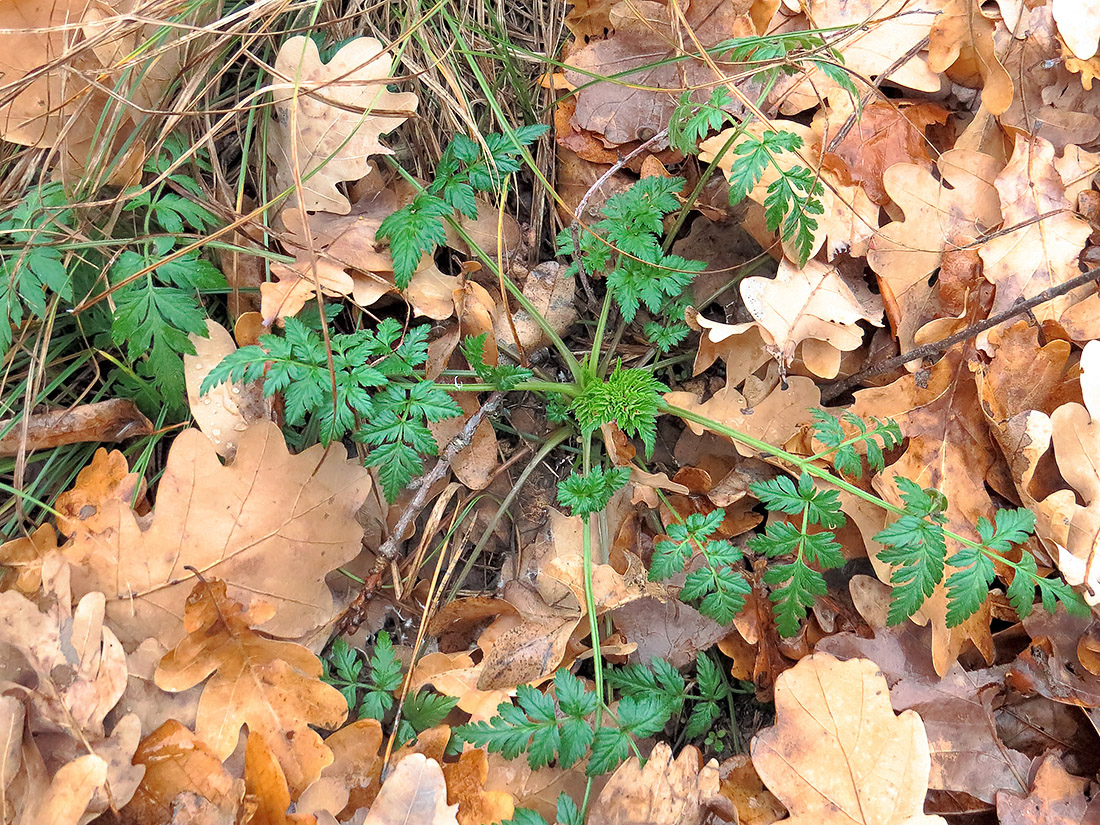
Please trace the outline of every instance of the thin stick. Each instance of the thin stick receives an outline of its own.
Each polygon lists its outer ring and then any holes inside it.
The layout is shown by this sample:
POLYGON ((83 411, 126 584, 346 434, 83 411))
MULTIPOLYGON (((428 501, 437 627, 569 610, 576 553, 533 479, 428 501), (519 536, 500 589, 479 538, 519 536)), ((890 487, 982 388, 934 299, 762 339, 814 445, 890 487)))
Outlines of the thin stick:
POLYGON ((495 391, 488 398, 468 420, 459 434, 454 437, 447 446, 433 468, 420 478, 416 492, 387 539, 379 548, 377 552, 380 561, 394 561, 399 555, 403 535, 425 504, 432 486, 442 478, 459 452, 470 444, 477 428, 487 416, 494 414, 503 402, 504 394, 500 391, 495 391))
POLYGON ((982 332, 1029 311, 1037 306, 1100 278, 1100 267, 1096 267, 1070 280, 1042 292, 1024 301, 1019 301, 1009 308, 972 325, 949 337, 915 348, 860 371, 844 380, 826 387, 822 393, 822 402, 827 403, 856 387, 866 379, 889 372, 910 362, 942 353, 982 332))

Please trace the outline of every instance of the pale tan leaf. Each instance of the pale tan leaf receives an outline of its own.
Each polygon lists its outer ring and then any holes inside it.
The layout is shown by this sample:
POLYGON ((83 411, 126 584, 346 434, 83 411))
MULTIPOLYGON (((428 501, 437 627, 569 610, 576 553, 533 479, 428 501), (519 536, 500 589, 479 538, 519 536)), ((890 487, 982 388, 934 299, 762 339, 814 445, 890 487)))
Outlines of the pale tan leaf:
POLYGON ((752 763, 767 786, 791 812, 790 825, 887 825, 944 823, 943 818, 923 816, 931 756, 920 715, 908 710, 896 717, 891 707, 887 683, 874 663, 863 658, 842 662, 824 653, 807 657, 778 677, 775 688, 776 724, 757 735, 751 745, 752 763))
POLYGON ((1060 34, 1077 58, 1087 60, 1096 55, 1100 44, 1100 4, 1093 0, 1051 0, 1052 13, 1060 34))
POLYGON ((323 575, 358 555, 363 531, 354 516, 369 490, 370 476, 358 463, 348 461, 342 444, 326 451, 320 445, 291 456, 276 424, 258 421, 242 434, 234 463, 223 467, 208 439, 196 430, 184 431, 174 440, 158 490, 156 511, 141 518, 122 501, 108 500, 101 514, 103 528, 93 534, 78 534, 63 550, 74 565, 74 593, 78 596, 101 589, 107 592, 107 611, 112 627, 126 644, 137 644, 152 634, 169 646, 183 637, 184 606, 198 575, 226 580, 232 597, 246 599, 259 592, 278 609, 266 630, 275 635, 300 636, 332 619, 336 608, 323 575))
POLYGON ((295 36, 284 41, 274 62, 278 81, 272 95, 277 118, 270 122, 273 137, 268 146, 277 167, 277 183, 279 190, 293 189, 300 179, 302 187, 300 203, 293 194, 289 204, 308 210, 347 214, 352 206, 335 184, 363 178, 370 169, 369 156, 392 153, 378 141, 381 136, 393 131, 417 108, 416 94, 387 91, 393 58, 376 38, 357 37, 344 45, 327 63, 322 63, 316 43, 307 36, 295 36))
POLYGON ((674 759, 670 745, 659 741, 642 767, 637 757, 631 757, 614 772, 590 810, 587 821, 591 825, 629 825, 643 822, 652 825, 699 825, 706 815, 705 801, 719 792, 718 764, 713 760, 703 766, 701 756, 694 747, 688 746, 674 759))
POLYGON ((404 825, 415 822, 419 825, 459 825, 456 815, 459 805, 447 805, 447 790, 443 774, 439 763, 420 754, 413 754, 401 760, 383 785, 363 825, 404 825))
MULTIPOLYGON (((267 638, 253 631, 254 617, 243 612, 240 604, 227 598, 225 582, 210 580, 198 583, 188 600, 186 626, 189 635, 164 657, 156 673, 156 685, 167 691, 185 690, 209 677, 199 704, 195 733, 223 760, 234 751, 242 725, 247 725, 251 734, 262 736, 281 766, 292 793, 296 798, 332 761, 332 753, 310 725, 333 730, 343 722, 348 712, 346 700, 335 688, 320 680, 323 665, 308 649, 296 644, 267 638)), ((270 615, 270 608, 258 612, 270 615)))

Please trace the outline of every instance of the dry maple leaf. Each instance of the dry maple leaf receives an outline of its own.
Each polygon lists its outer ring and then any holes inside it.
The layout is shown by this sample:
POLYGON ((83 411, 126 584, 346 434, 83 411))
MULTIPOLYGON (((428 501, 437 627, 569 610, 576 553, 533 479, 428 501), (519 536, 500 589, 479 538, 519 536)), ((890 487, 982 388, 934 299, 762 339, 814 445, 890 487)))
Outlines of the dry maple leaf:
POLYGON ((202 798, 216 809, 235 817, 244 793, 244 782, 233 777, 223 766, 222 762, 205 743, 178 721, 170 719, 143 739, 133 756, 133 764, 144 766, 145 774, 131 801, 122 811, 122 820, 127 825, 158 825, 171 819, 173 802, 182 794, 189 793, 202 798))
POLYGON ((159 487, 155 512, 140 518, 123 502, 113 499, 104 503, 96 533, 79 533, 63 548, 74 568, 73 587, 75 596, 98 590, 106 593, 110 624, 124 644, 135 645, 153 634, 168 646, 182 638, 184 606, 198 575, 225 580, 231 596, 246 600, 257 592, 278 609, 266 632, 296 638, 332 619, 336 608, 323 576, 360 553, 362 529, 354 516, 369 490, 370 478, 363 466, 348 460, 341 444, 327 451, 318 445, 291 456, 276 424, 258 421, 242 434, 234 463, 222 466, 209 440, 197 430, 184 431, 173 442, 159 487))
POLYGON ((333 729, 344 721, 348 704, 336 689, 320 680, 322 669, 321 661, 305 647, 292 643, 272 639, 255 632, 251 626, 273 610, 269 605, 254 608, 256 615, 244 613, 240 604, 226 597, 225 582, 213 580, 197 583, 187 603, 186 627, 188 635, 162 659, 154 679, 161 690, 183 691, 209 678, 199 703, 195 734, 223 761, 234 751, 242 725, 247 725, 250 733, 262 736, 282 767, 294 797, 319 776, 323 768, 332 762, 332 753, 310 726, 333 729))
POLYGON ((336 186, 338 182, 359 180, 370 170, 369 156, 393 153, 379 142, 380 136, 396 129, 416 108, 418 100, 414 93, 395 93, 387 90, 393 59, 376 38, 357 37, 340 48, 328 63, 322 63, 316 43, 310 37, 296 36, 284 41, 275 60, 275 71, 279 81, 272 94, 277 119, 272 121, 273 139, 269 145, 277 170, 277 185, 282 191, 302 185, 299 202, 292 195, 290 203, 307 210, 347 214, 352 205, 336 186))
MULTIPOLYGON (((747 0, 677 0, 676 5, 652 0, 625 0, 610 7, 609 19, 615 33, 606 39, 590 44, 569 57, 566 79, 579 88, 573 122, 579 128, 602 135, 613 145, 653 138, 669 120, 682 90, 693 89, 698 103, 707 98, 706 84, 737 73, 730 63, 716 63, 721 75, 717 77, 709 64, 698 57, 675 61, 669 59, 684 54, 699 55, 695 40, 683 31, 685 22, 704 49, 729 39, 756 33, 748 13, 752 3, 747 0), (593 76, 615 76, 614 80, 591 81, 593 76), (674 11, 677 7, 683 10, 684 22, 674 11)), ((653 142, 654 150, 667 146, 667 140, 653 142)))
MULTIPOLYGON (((885 387, 858 391, 851 412, 862 417, 894 418, 908 441, 904 454, 875 479, 875 487, 887 501, 902 504, 893 479, 906 476, 924 488, 939 489, 948 499, 946 528, 963 536, 978 538, 975 528, 979 516, 993 520, 995 509, 986 487, 986 476, 994 466, 993 445, 982 414, 973 374, 962 354, 954 349, 933 366, 926 381, 919 384, 915 376, 906 376, 885 387)), ((993 652, 987 603, 959 626, 949 628, 946 623, 947 600, 945 583, 941 582, 919 611, 933 622, 933 650, 936 672, 945 673, 969 639, 989 662, 993 652)), ((881 579, 889 581, 889 570, 874 558, 882 548, 876 543, 868 548, 881 579)), ((950 557, 956 550, 949 539, 946 556, 950 557)), ((946 567, 944 581, 955 569, 946 567)))
POLYGON ((746 308, 761 327, 765 341, 773 347, 782 365, 789 366, 799 345, 803 344, 803 360, 813 372, 827 378, 834 378, 839 370, 841 353, 857 349, 862 344, 864 332, 857 323, 863 320, 877 326, 882 326, 882 310, 872 295, 863 289, 864 295, 857 295, 835 267, 811 259, 801 270, 784 257, 774 279, 755 277, 742 279, 740 290, 746 308))
POLYGON ((442 769, 437 761, 416 752, 401 760, 383 785, 363 824, 368 825, 406 825, 411 822, 420 825, 458 825, 456 814, 459 804, 447 805, 447 789, 442 769))
POLYGON ((705 766, 699 753, 693 746, 686 746, 674 760, 669 744, 660 742, 654 747, 643 768, 638 757, 632 757, 617 768, 593 804, 586 821, 591 825, 629 825, 633 823, 646 823, 650 825, 697 825, 702 822, 706 813, 705 802, 719 793, 718 763, 711 759, 705 766))
POLYGON ((935 300, 935 290, 928 283, 930 277, 942 264, 944 252, 972 242, 1001 222, 1001 204, 993 181, 1002 167, 994 157, 963 149, 954 149, 942 154, 937 163, 942 183, 920 165, 904 163, 891 166, 884 175, 884 185, 889 196, 904 211, 904 220, 896 220, 884 226, 872 240, 868 262, 877 275, 886 311, 903 350, 912 349, 917 329, 925 322, 940 315, 935 300))
MULTIPOLYGON (((997 287, 992 313, 997 313, 1079 275, 1078 257, 1091 233, 1088 223, 1079 216, 1071 213, 1073 206, 1065 196, 1065 185, 1054 164, 1054 148, 1048 140, 1018 135, 1011 160, 996 180, 1006 229, 1021 224, 1026 224, 986 241, 980 250, 986 279, 997 287)), ((1057 320, 1064 310, 1080 299, 1087 289, 1054 298, 1032 310, 1039 321, 1057 320)))
POLYGON ((946 824, 942 818, 923 815, 930 763, 928 744, 920 715, 910 710, 896 716, 891 708, 886 682, 874 663, 860 658, 842 662, 826 654, 814 653, 778 677, 775 690, 776 724, 754 737, 751 748, 752 762, 765 784, 791 812, 790 825, 921 825, 946 824))
POLYGON ((1057 754, 1050 754, 1044 758, 1035 776, 1031 792, 1026 796, 1003 792, 997 795, 997 813, 1001 825, 1077 825, 1083 821, 1090 802, 1085 794, 1090 782, 1086 778, 1069 775, 1057 754))

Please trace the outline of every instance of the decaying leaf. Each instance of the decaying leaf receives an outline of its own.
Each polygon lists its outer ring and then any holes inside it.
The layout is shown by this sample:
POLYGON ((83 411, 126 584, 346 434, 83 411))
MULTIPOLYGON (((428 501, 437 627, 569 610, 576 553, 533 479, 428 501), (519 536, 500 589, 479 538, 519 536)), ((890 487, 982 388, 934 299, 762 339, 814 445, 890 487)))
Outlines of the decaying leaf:
POLYGON ((1052 754, 1043 759, 1035 776, 1031 792, 1026 796, 1004 792, 997 795, 997 812, 1001 825, 1076 825, 1083 822, 1089 805, 1085 793, 1089 783, 1085 778, 1069 775, 1057 755, 1052 754))
POLYGON ((368 174, 370 155, 392 154, 378 139, 397 128, 416 108, 418 99, 414 93, 394 93, 386 89, 394 59, 376 38, 358 37, 345 44, 326 64, 321 61, 317 45, 310 37, 298 36, 283 41, 275 62, 277 81, 273 96, 276 118, 271 123, 274 138, 268 143, 277 168, 277 184, 280 190, 294 189, 301 182, 300 202, 292 195, 289 204, 313 211, 347 214, 352 205, 336 186, 338 182, 358 180, 368 174))
POLYGON ((896 716, 890 706, 887 684, 874 663, 860 658, 842 662, 826 654, 815 653, 778 677, 775 690, 776 725, 755 736, 750 749, 754 766, 767 786, 791 812, 791 825, 825 825, 858 823, 862 825, 944 825, 945 819, 923 815, 930 763, 928 744, 920 716, 911 710, 896 716))
POLYGON ((262 602, 253 607, 253 613, 245 613, 240 604, 227 597, 225 582, 209 580, 197 582, 187 602, 186 623, 187 636, 163 658, 156 674, 156 685, 167 691, 185 690, 210 677, 199 703, 195 734, 223 761, 235 749, 242 724, 248 726, 250 735, 259 735, 277 759, 294 797, 319 777, 323 768, 332 762, 332 753, 310 726, 335 729, 347 715, 347 703, 339 691, 319 679, 323 669, 319 659, 303 646, 266 637, 251 629, 271 614, 274 608, 262 602))
POLYGON ((323 575, 358 555, 363 530, 354 517, 370 486, 369 474, 362 466, 347 460, 341 444, 327 451, 318 446, 291 456, 276 425, 259 421, 242 434, 234 463, 222 466, 209 440, 196 430, 182 432, 173 443, 158 490, 157 507, 150 516, 139 516, 125 503, 112 498, 102 506, 96 533, 79 533, 63 548, 74 569, 73 587, 76 597, 95 591, 105 592, 111 626, 124 643, 136 645, 152 634, 169 646, 183 636, 184 605, 199 575, 226 581, 231 598, 247 599, 259 592, 277 609, 266 630, 274 635, 299 636, 331 620, 336 607, 323 575))

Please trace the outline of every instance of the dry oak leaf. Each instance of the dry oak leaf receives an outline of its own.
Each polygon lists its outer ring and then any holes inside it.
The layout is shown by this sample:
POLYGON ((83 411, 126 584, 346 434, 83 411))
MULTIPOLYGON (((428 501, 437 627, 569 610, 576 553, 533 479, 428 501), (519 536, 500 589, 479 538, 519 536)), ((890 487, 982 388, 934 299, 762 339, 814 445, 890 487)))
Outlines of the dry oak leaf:
POLYGON ((361 719, 336 731, 326 738, 325 745, 333 752, 333 762, 322 770, 321 776, 306 788, 297 800, 297 811, 317 813, 325 810, 343 822, 361 808, 370 806, 378 793, 383 764, 378 752, 384 739, 380 723, 373 719, 361 719))
POLYGON ((1100 88, 1084 89, 1078 75, 1073 74, 1062 56, 1064 48, 1055 30, 1056 26, 1050 3, 1032 6, 1017 3, 1012 15, 1014 22, 1009 24, 1009 15, 1005 15, 1005 24, 997 26, 995 33, 996 50, 1016 89, 1011 106, 996 120, 1008 134, 1040 137, 1050 141, 1058 151, 1070 144, 1093 145, 1100 133, 1100 88))
POLYGON ((235 456, 240 436, 253 421, 269 420, 273 417, 260 380, 244 383, 223 382, 204 394, 199 394, 202 382, 224 357, 237 350, 237 345, 228 331, 214 320, 206 319, 207 336, 203 338, 191 332, 188 337, 195 349, 195 354, 183 354, 185 379, 189 409, 201 431, 210 439, 219 455, 231 459, 235 456))
POLYGON ((488 777, 489 766, 486 750, 474 748, 463 752, 457 763, 444 764, 442 768, 447 787, 447 802, 458 805, 457 818, 460 825, 489 825, 511 819, 515 808, 511 795, 502 791, 486 791, 484 785, 488 777))
MULTIPOLYGON (((992 521, 996 510, 986 488, 986 475, 993 469, 996 457, 980 404, 972 369, 959 350, 952 350, 933 366, 925 384, 908 375, 889 385, 857 392, 851 410, 854 415, 896 419, 908 443, 904 454, 873 481, 882 497, 900 506, 902 502, 893 478, 903 476, 917 482, 921 487, 939 489, 948 499, 946 528, 961 535, 978 539, 974 524, 983 516, 992 521)), ((989 627, 989 608, 986 602, 973 616, 952 629, 946 623, 947 599, 945 581, 955 569, 947 566, 942 580, 917 614, 932 621, 935 671, 942 674, 954 663, 967 641, 971 641, 987 661, 992 661, 993 645, 989 627)), ((884 548, 873 542, 867 548, 880 579, 889 582, 890 570, 875 557, 884 548)), ((954 544, 948 540, 947 557, 955 553, 954 544)))
POLYGON ((264 629, 272 635, 298 637, 333 619, 336 608, 323 576, 359 554, 363 529, 354 516, 370 488, 370 476, 362 466, 348 460, 341 444, 327 451, 318 445, 294 456, 289 453, 279 428, 271 422, 256 422, 242 434, 234 463, 222 466, 210 441, 197 430, 186 430, 174 440, 158 487, 157 506, 151 516, 139 517, 123 501, 107 501, 100 516, 103 528, 94 534, 78 534, 63 549, 73 566, 74 596, 98 590, 106 593, 109 622, 123 643, 133 647, 151 635, 172 646, 184 635, 183 620, 185 603, 198 575, 225 580, 231 597, 247 600, 255 592, 276 607, 276 615, 264 629))
POLYGON ((410 677, 409 690, 414 692, 429 684, 441 693, 458 699, 457 707, 471 715, 471 721, 487 720, 496 714, 499 704, 509 701, 509 692, 504 690, 479 690, 477 686, 483 668, 481 663, 475 664, 469 652, 460 651, 453 653, 434 652, 422 657, 416 662, 410 677))
MULTIPOLYGON (((795 376, 787 379, 787 388, 777 387, 751 409, 742 395, 727 386, 719 390, 704 403, 695 393, 683 391, 666 392, 663 397, 668 404, 698 413, 727 426, 772 444, 783 444, 802 427, 813 420, 809 409, 820 406, 820 389, 809 378, 795 376)), ((740 454, 751 458, 757 454, 751 447, 738 442, 735 446, 740 454)), ((707 431, 705 426, 688 419, 687 424, 693 433, 700 435, 707 431)))
POLYGON ((296 813, 288 814, 291 798, 286 777, 273 753, 262 736, 250 730, 246 746, 244 779, 246 802, 254 807, 247 825, 316 825, 318 819, 311 814, 296 813))
POLYGON ((640 822, 649 825, 699 825, 707 813, 704 802, 718 794, 720 785, 717 761, 713 760, 704 765, 699 752, 692 746, 686 746, 674 760, 669 743, 659 742, 653 749, 643 768, 638 757, 631 757, 614 772, 595 801, 587 818, 588 825, 633 825, 640 822))
POLYGON ((837 268, 812 259, 801 269, 785 258, 780 263, 776 278, 750 277, 741 281, 740 290, 746 308, 760 326, 766 343, 773 347, 782 365, 789 366, 799 345, 804 343, 803 360, 811 370, 825 378, 835 377, 839 368, 841 352, 857 349, 863 342, 864 332, 858 322, 865 321, 876 326, 882 326, 882 308, 870 294, 858 296, 843 278, 837 268))
MULTIPOLYGON (((817 28, 837 27, 847 33, 837 45, 843 56, 846 69, 861 77, 877 77, 890 69, 889 79, 892 84, 923 92, 937 92, 941 86, 941 76, 929 68, 926 53, 919 51, 898 67, 893 64, 923 41, 948 0, 816 0, 809 0, 800 4, 817 28)), ((823 98, 839 91, 839 87, 816 66, 792 78, 779 81, 768 100, 778 102, 781 114, 791 115, 819 105, 823 98)), ((806 18, 800 18, 801 27, 806 27, 806 18)))
POLYGON ((58 511, 57 526, 59 532, 71 537, 80 532, 98 532, 101 528, 101 516, 107 501, 134 502, 136 493, 136 505, 141 513, 147 509, 144 502, 146 490, 144 479, 138 474, 130 472, 126 458, 121 451, 98 448, 90 464, 79 471, 73 487, 59 496, 55 504, 58 511))
POLYGON ((1100 46, 1100 3, 1095 0, 1052 0, 1051 5, 1052 14, 1058 28, 1058 32, 1077 58, 1087 60, 1096 55, 1100 46))
POLYGON ((47 787, 43 788, 41 793, 28 794, 27 803, 18 821, 20 825, 81 825, 84 821, 84 815, 97 789, 101 788, 106 781, 108 768, 107 761, 94 754, 86 754, 63 765, 56 773, 47 787))
POLYGON ((417 752, 402 759, 384 783, 363 824, 368 825, 407 825, 412 822, 421 825, 458 825, 457 812, 459 804, 447 805, 447 790, 443 772, 438 762, 417 752))
POLYGON ((244 794, 244 782, 233 777, 223 766, 221 761, 205 743, 178 721, 170 719, 143 739, 133 756, 133 764, 144 766, 145 774, 131 801, 121 812, 124 825, 160 825, 171 820, 172 804, 181 793, 192 793, 205 800, 219 810, 235 816, 244 794))
MULTIPOLYGON (((925 136, 925 129, 932 124, 945 122, 951 113, 939 105, 924 101, 886 100, 872 102, 863 107, 853 126, 830 153, 843 160, 851 179, 858 182, 875 204, 884 205, 891 200, 883 185, 883 176, 886 170, 898 163, 910 163, 932 170, 934 164, 928 153, 929 143, 925 136)), ((823 133, 824 142, 830 144, 847 119, 837 115, 854 114, 854 108, 850 101, 845 100, 836 111, 822 112, 815 117, 814 127, 823 133)))
POLYGON ((13 590, 0 594, 0 641, 18 650, 38 676, 39 686, 32 696, 32 702, 47 721, 82 741, 103 736, 103 722, 124 691, 127 677, 125 653, 117 638, 104 623, 104 596, 100 593, 90 593, 81 598, 74 611, 70 608, 67 567, 59 555, 54 554, 43 563, 48 612, 41 612, 38 605, 13 590))
MULTIPOLYGON (((992 314, 1006 310, 1020 300, 1025 300, 1079 275, 1078 257, 1092 231, 1086 220, 1071 212, 1074 206, 1065 196, 1065 185, 1054 164, 1055 154, 1053 145, 1045 139, 1017 135, 1014 151, 1009 163, 995 179, 1006 229, 1019 224, 1025 225, 989 240, 980 249, 986 279, 997 287, 992 314)), ((1036 307, 1033 311, 1038 321, 1057 320, 1062 313, 1088 292, 1088 288, 1054 298, 1036 307)))
POLYGON ((929 30, 928 65, 932 71, 945 73, 954 82, 968 88, 981 88, 983 107, 994 115, 999 115, 1008 109, 1013 99, 1014 89, 1011 78, 996 54, 994 39, 995 23, 982 13, 981 4, 972 0, 949 0, 929 30))
MULTIPOLYGON (((567 80, 579 88, 573 122, 576 127, 602 135, 613 146, 653 138, 668 121, 683 90, 694 89, 693 99, 701 104, 709 93, 704 86, 737 73, 730 63, 715 63, 722 75, 717 76, 709 64, 697 56, 679 60, 671 59, 683 55, 699 55, 697 41, 706 49, 731 38, 754 35, 755 31, 748 13, 752 0, 669 0, 668 4, 654 0, 625 0, 611 6, 608 17, 614 33, 606 39, 591 43, 568 57, 567 80), (613 80, 592 81, 592 76, 614 76, 613 80), (683 31, 686 24, 693 36, 683 31)), ((653 142, 654 151, 668 146, 667 139, 653 142)), ((749 92, 753 100, 759 95, 749 92)))
POLYGON ((966 149, 954 149, 942 154, 937 163, 941 180, 917 164, 896 164, 887 170, 883 178, 886 191, 904 214, 904 218, 887 224, 872 238, 868 262, 877 275, 885 311, 904 351, 914 347, 916 331, 926 322, 941 315, 935 289, 928 283, 931 276, 941 265, 945 252, 972 242, 1001 223, 1001 204, 994 181, 1002 165, 993 157, 966 149))
POLYGON ((748 754, 740 754, 724 761, 719 765, 720 793, 736 810, 738 825, 771 825, 786 816, 787 810, 771 792, 767 790, 757 773, 748 754))
POLYGON ((997 795, 997 813, 1000 825, 1078 825, 1083 822, 1089 803, 1085 793, 1089 785, 1089 780, 1068 773, 1057 755, 1052 753, 1044 758, 1036 774, 1030 794, 1026 796, 1002 792, 997 795))
POLYGON ((40 526, 31 535, 10 540, 0 545, 0 565, 4 566, 0 578, 0 591, 14 590, 28 597, 34 597, 42 585, 42 565, 45 557, 52 551, 57 551, 57 532, 49 523, 40 526))
POLYGON ((284 41, 274 62, 277 81, 272 93, 276 118, 270 123, 274 131, 269 151, 276 165, 277 185, 280 190, 292 189, 301 181, 300 201, 291 196, 290 203, 310 211, 323 211, 347 215, 352 205, 336 186, 338 182, 362 179, 370 170, 369 156, 393 153, 379 142, 380 136, 396 129, 416 110, 418 99, 414 93, 395 93, 387 90, 393 58, 376 38, 357 37, 340 48, 328 63, 322 63, 316 43, 310 37, 296 36, 284 41))
POLYGON ((891 707, 886 682, 875 663, 860 658, 844 662, 816 652, 779 676, 775 688, 776 724, 754 737, 751 747, 752 762, 764 783, 791 812, 790 825, 947 825, 942 818, 922 814, 928 787, 930 756, 923 723, 917 712, 906 711, 896 717, 891 707))
POLYGON ((336 689, 320 680, 323 665, 313 653, 298 644, 267 638, 252 629, 257 620, 269 616, 272 608, 264 604, 254 609, 256 616, 243 612, 241 605, 226 596, 225 582, 210 580, 196 584, 187 602, 186 625, 188 635, 161 660, 154 679, 159 688, 170 691, 183 691, 209 678, 199 703, 195 732, 221 760, 226 758, 235 750, 242 725, 248 725, 250 735, 260 735, 277 758, 295 798, 333 761, 332 752, 310 726, 333 729, 343 723, 348 711, 346 700, 336 689))

